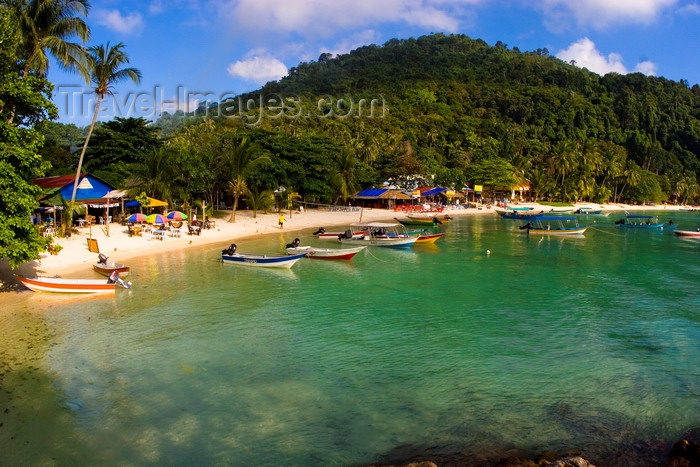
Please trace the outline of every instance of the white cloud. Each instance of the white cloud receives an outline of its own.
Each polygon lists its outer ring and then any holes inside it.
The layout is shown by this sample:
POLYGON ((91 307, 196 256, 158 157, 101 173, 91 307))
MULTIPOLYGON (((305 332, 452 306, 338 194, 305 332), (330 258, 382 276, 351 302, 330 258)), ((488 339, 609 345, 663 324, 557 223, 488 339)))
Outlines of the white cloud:
POLYGON ((572 19, 580 26, 589 26, 600 29, 619 23, 635 23, 648 24, 656 20, 664 10, 675 5, 678 0, 540 0, 548 18, 547 23, 555 28, 563 22, 572 19))
MULTIPOLYGON (((589 70, 598 74, 603 75, 613 72, 627 75, 628 71, 623 62, 622 56, 617 53, 611 53, 605 56, 598 51, 594 43, 588 38, 584 38, 572 44, 567 48, 557 53, 556 57, 568 62, 574 62, 578 66, 589 70)), ((652 62, 648 61, 644 61, 637 64, 634 71, 640 72, 648 75, 652 75, 656 73, 656 65, 652 62)))
POLYGON ((375 0, 287 0, 283 2, 276 0, 225 0, 221 5, 221 11, 229 14, 239 26, 248 30, 260 30, 327 37, 342 30, 357 29, 368 29, 386 22, 404 22, 408 24, 436 31, 458 32, 460 14, 455 14, 466 6, 481 3, 485 0, 383 0, 379 1, 375 0))
POLYGON ((234 62, 228 66, 227 70, 230 75, 234 77, 239 77, 249 81, 261 84, 271 80, 277 80, 287 75, 288 71, 286 65, 279 60, 271 56, 264 51, 254 51, 249 53, 244 60, 234 62))
POLYGON ((685 15, 695 15, 700 14, 700 5, 697 4, 699 3, 691 3, 693 4, 689 4, 682 7, 678 10, 679 13, 685 15))
POLYGON ((93 15, 97 23, 120 33, 127 34, 138 34, 142 31, 144 26, 143 19, 140 13, 133 12, 124 16, 117 10, 108 10, 100 9, 94 11, 93 15))
POLYGON ((637 64, 634 70, 635 72, 639 72, 649 76, 653 76, 657 74, 657 65, 650 61, 644 61, 637 64))

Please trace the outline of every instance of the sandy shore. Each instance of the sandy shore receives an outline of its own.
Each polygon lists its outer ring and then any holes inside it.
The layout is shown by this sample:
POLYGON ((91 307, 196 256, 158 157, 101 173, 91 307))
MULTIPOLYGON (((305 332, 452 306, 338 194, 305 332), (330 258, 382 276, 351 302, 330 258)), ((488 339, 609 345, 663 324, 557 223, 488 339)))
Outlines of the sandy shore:
MULTIPOLYGON (((254 219, 252 211, 238 211, 235 224, 227 222, 229 214, 214 218, 217 227, 202 232, 200 236, 183 234, 180 239, 166 236, 164 240, 149 240, 145 237, 129 237, 125 226, 111 223, 108 237, 104 226, 95 226, 78 229, 79 234, 66 238, 56 238, 55 242, 64 248, 56 255, 42 253, 40 260, 29 262, 12 271, 5 261, 0 262, 0 292, 17 289, 17 281, 13 274, 33 276, 52 276, 85 272, 87 277, 93 277, 92 266, 98 256, 88 250, 87 241, 90 237, 97 240, 100 251, 116 262, 127 263, 129 259, 137 256, 162 254, 174 250, 218 243, 226 244, 236 242, 243 238, 281 232, 278 225, 279 213, 259 214, 254 219)), ((289 232, 290 242, 294 237, 293 232, 305 229, 321 227, 344 230, 344 226, 360 221, 389 221, 404 214, 382 209, 364 209, 360 212, 334 212, 324 209, 312 209, 302 212, 284 213, 286 220, 283 230, 289 232)), ((680 210, 682 206, 656 206, 602 205, 583 203, 576 206, 619 211, 630 210, 680 210)), ((454 209, 447 211, 451 216, 472 215, 495 215, 495 210, 484 208, 454 209)), ((530 206, 537 210, 549 211, 551 207, 530 203, 519 206, 530 206)))

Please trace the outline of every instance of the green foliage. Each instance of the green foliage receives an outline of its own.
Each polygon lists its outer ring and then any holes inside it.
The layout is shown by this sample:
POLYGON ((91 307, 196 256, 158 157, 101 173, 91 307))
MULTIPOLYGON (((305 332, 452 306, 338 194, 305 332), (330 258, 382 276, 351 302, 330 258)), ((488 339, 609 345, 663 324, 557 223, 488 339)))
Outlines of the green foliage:
MULTIPOLYGON (((389 182, 408 189, 420 184, 459 188, 467 183, 495 184, 505 189, 529 179, 533 195, 565 200, 634 201, 643 196, 659 196, 654 183, 645 178, 655 177, 662 193, 682 199, 696 198, 700 165, 700 86, 637 74, 601 76, 551 57, 545 49, 524 53, 500 43, 493 47, 463 35, 436 34, 417 38, 389 40, 382 46, 370 45, 333 58, 326 53, 316 62, 300 63, 282 80, 269 83, 257 92, 240 96, 243 101, 265 102, 262 97, 294 98, 304 110, 315 110, 321 95, 327 100, 321 108, 329 110, 341 100, 375 99, 381 101, 382 117, 362 115, 320 117, 317 112, 263 117, 253 129, 244 127, 252 122, 235 115, 237 104, 232 105, 233 113, 209 124, 212 135, 229 132, 247 136, 271 159, 249 174, 247 181, 251 190, 274 189, 281 184, 295 187, 306 200, 324 200, 336 195, 338 185, 333 182, 336 155, 347 150, 356 157, 355 180, 360 188, 389 182)), ((197 116, 180 114, 163 118, 174 129, 197 116)), ((214 193, 224 183, 219 174, 200 189, 214 193)), ((195 174, 202 162, 191 161, 195 174)), ((211 139, 195 143, 209 146, 211 139)), ((187 125, 178 135, 191 131, 187 125)), ((249 114, 259 116, 258 108, 249 114)))
POLYGON ((22 77, 22 64, 17 55, 19 40, 13 26, 11 14, 6 8, 0 8, 0 78, 0 150, 0 258, 5 258, 13 269, 26 261, 39 258, 39 252, 46 249, 49 240, 40 236, 30 217, 37 206, 36 198, 41 190, 30 182, 35 178, 43 176, 48 166, 37 153, 44 139, 28 125, 55 113, 55 109, 49 100, 51 87, 43 78, 30 75, 22 77))
POLYGON ((113 186, 122 186, 129 174, 130 166, 143 160, 146 156, 156 150, 162 145, 162 141, 157 137, 158 128, 150 125, 144 118, 123 118, 117 117, 95 129, 91 137, 91 144, 85 153, 84 164, 84 170, 94 174, 113 186))

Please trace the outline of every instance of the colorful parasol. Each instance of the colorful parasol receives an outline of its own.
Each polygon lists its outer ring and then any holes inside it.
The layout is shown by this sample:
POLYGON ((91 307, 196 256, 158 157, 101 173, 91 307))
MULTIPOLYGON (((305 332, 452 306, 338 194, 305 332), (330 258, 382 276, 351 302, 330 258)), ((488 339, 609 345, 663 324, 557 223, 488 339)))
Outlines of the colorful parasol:
POLYGON ((152 214, 146 217, 146 221, 152 224, 163 224, 168 222, 168 218, 167 220, 163 215, 159 214, 152 214))
POLYGON ((127 222, 144 222, 147 220, 146 216, 140 213, 135 213, 137 214, 133 214, 126 219, 127 222))
POLYGON ((167 213, 165 217, 170 220, 174 220, 179 221, 188 219, 187 215, 179 211, 170 211, 172 212, 167 213))

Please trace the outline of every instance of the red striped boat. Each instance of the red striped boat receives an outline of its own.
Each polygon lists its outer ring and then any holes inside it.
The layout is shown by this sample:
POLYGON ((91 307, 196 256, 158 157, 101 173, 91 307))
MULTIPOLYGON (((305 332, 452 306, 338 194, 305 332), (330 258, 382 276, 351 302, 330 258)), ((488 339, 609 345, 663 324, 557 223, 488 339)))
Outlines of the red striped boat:
POLYGON ((673 232, 678 236, 695 237, 700 237, 700 231, 693 231, 677 230, 673 232))
POLYGON ((75 279, 53 278, 35 277, 31 278, 17 275, 17 278, 28 288, 36 292, 80 293, 115 293, 117 283, 108 280, 92 279, 75 279))

